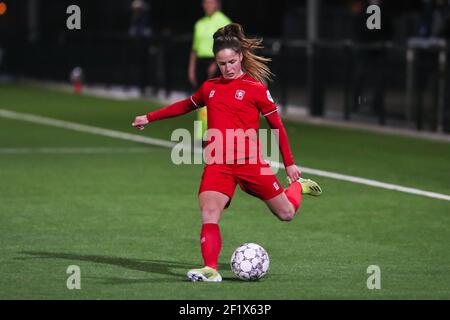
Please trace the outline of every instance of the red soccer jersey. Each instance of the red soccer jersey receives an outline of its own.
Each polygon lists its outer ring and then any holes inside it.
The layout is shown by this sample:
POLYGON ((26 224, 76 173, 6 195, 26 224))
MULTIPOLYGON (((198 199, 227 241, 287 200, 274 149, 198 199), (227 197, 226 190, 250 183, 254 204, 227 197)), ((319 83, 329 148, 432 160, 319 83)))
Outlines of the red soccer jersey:
MULTIPOLYGON (((198 91, 188 99, 179 102, 159 110, 150 113, 146 116, 150 122, 180 115, 207 105, 208 135, 208 145, 204 151, 207 155, 210 144, 214 146, 212 154, 215 163, 240 163, 244 159, 260 158, 260 150, 257 136, 252 134, 244 135, 243 133, 258 133, 260 114, 266 117, 272 129, 279 129, 279 143, 285 166, 294 164, 285 129, 278 114, 278 109, 265 85, 246 74, 236 79, 227 80, 222 77, 212 79, 205 81, 198 91), (233 132, 239 137, 238 130, 242 133, 243 139, 232 137, 233 132), (217 143, 216 139, 220 133, 223 139, 217 143), (221 151, 216 149, 217 145, 222 145, 221 151)), ((206 155, 207 161, 210 157, 206 155)))
POLYGON ((245 73, 240 78, 232 80, 227 80, 222 77, 212 79, 205 81, 199 90, 191 97, 194 103, 199 107, 206 105, 208 113, 208 129, 217 129, 225 133, 225 129, 253 129, 257 130, 259 127, 259 117, 260 111, 264 116, 277 111, 277 107, 273 101, 267 88, 261 83, 255 80, 245 73))
MULTIPOLYGON (((200 89, 190 98, 198 108, 207 105, 208 129, 208 140, 214 141, 211 136, 215 134, 214 130, 222 135, 223 139, 223 155, 219 154, 217 148, 213 152, 214 160, 224 163, 238 163, 238 160, 255 158, 260 155, 258 140, 257 136, 251 133, 257 133, 259 129, 259 115, 267 116, 273 113, 277 112, 277 107, 265 86, 248 75, 249 74, 245 74, 238 78, 233 80, 227 80, 222 77, 208 80, 204 82, 200 89)), ((213 141, 208 141, 209 145, 213 141)), ((208 152, 208 148, 204 151, 208 152)))

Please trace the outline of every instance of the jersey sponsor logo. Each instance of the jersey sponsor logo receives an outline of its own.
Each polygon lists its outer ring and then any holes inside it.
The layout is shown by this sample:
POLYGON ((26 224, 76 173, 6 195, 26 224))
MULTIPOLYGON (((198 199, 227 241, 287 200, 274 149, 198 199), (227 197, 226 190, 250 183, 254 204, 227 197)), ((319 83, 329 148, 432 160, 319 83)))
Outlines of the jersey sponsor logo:
POLYGON ((237 90, 235 94, 235 98, 238 100, 243 100, 244 97, 246 92, 243 90, 237 90))
POLYGON ((267 90, 267 97, 270 102, 274 103, 274 101, 271 95, 269 90, 267 90))
POLYGON ((215 94, 215 90, 211 90, 209 94, 209 98, 215 97, 214 96, 215 94))
POLYGON ((278 191, 280 188, 277 182, 275 182, 274 181, 273 186, 275 189, 276 190, 278 191))

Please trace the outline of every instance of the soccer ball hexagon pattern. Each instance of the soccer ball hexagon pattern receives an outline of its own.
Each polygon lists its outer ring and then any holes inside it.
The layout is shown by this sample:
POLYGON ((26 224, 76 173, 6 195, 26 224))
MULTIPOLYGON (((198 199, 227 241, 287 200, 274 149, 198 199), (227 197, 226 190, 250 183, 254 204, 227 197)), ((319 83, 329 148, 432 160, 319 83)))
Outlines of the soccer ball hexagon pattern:
POLYGON ((240 279, 249 281, 258 280, 265 276, 269 269, 269 264, 270 262, 269 257, 265 249, 259 245, 254 243, 246 243, 241 245, 236 249, 232 255, 230 263, 231 263, 231 269, 236 276, 240 279))

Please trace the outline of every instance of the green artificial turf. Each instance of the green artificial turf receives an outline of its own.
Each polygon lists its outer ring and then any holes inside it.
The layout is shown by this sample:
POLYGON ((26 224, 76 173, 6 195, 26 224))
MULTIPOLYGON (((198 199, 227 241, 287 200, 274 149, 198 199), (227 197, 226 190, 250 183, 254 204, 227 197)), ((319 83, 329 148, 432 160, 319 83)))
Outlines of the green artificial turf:
MULTIPOLYGON (((319 182, 325 192, 321 198, 304 197, 298 216, 290 223, 278 221, 261 201, 244 193, 238 187, 230 208, 225 211, 220 224, 223 242, 219 268, 225 280, 220 284, 190 283, 185 278, 186 270, 202 265, 199 241, 200 223, 197 196, 203 165, 173 165, 169 149, 0 117, 0 299, 450 299, 450 202, 310 175, 305 175, 319 182), (234 249, 243 242, 255 242, 267 248, 271 261, 268 277, 256 282, 244 282, 235 278, 229 268, 229 259, 234 249), (72 264, 81 268, 81 290, 67 290, 67 269, 72 264), (378 265, 381 270, 381 290, 369 290, 366 285, 369 265, 378 265), (77 152, 81 148, 105 150, 101 152, 77 152), (26 148, 27 152, 1 152, 26 148), (54 148, 42 153, 40 148, 54 148), (64 149, 74 152, 57 152, 64 149)), ((354 130, 302 124, 285 121, 295 160, 299 165, 393 183, 450 195, 450 148, 449 144, 354 130)), ((168 140, 173 129, 183 127, 192 130, 194 114, 151 124, 143 134, 129 127, 133 118, 159 106, 145 101, 123 101, 75 95, 28 86, 2 85, 0 89, 0 108, 168 140)), ((280 170, 279 179, 285 185, 284 174, 280 170)))

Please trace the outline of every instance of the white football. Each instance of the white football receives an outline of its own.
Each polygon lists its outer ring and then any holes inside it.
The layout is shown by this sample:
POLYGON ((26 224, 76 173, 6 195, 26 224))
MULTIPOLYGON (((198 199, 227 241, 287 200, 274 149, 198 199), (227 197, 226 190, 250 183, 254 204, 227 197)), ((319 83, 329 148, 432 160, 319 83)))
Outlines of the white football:
POLYGON ((258 280, 265 276, 269 269, 269 265, 270 261, 267 252, 264 248, 257 244, 253 243, 246 243, 241 245, 236 249, 232 255, 230 263, 231 263, 231 269, 236 276, 240 279, 250 281, 254 280, 258 280))

